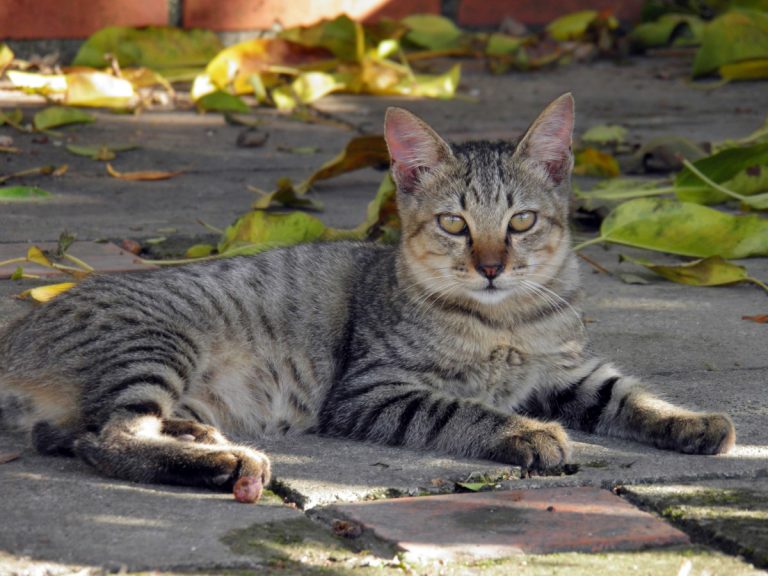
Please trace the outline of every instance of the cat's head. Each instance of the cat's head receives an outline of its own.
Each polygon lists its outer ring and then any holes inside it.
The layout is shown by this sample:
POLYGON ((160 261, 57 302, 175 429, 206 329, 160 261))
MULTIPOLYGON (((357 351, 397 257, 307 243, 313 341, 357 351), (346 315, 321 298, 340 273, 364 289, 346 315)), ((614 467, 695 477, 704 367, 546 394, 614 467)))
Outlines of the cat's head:
POLYGON ((574 102, 571 94, 565 94, 551 103, 534 122, 517 145, 500 142, 475 142, 451 146, 423 121, 403 109, 390 108, 386 115, 385 136, 392 161, 391 172, 397 186, 397 198, 402 225, 401 262, 407 267, 411 277, 427 290, 450 299, 459 299, 483 305, 494 305, 513 300, 515 295, 529 294, 555 277, 569 256, 570 242, 568 227, 570 176, 573 164, 571 145, 574 119, 574 102))

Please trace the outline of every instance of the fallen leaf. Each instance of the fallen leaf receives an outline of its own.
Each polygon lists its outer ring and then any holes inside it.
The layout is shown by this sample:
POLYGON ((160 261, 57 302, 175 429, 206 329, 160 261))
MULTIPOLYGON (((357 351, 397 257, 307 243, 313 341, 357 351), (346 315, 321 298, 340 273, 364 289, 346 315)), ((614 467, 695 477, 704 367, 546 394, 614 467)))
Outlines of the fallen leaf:
POLYGON ((170 27, 151 27, 140 28, 112 26, 99 30, 88 38, 81 46, 73 62, 73 66, 83 66, 95 68, 103 68, 108 65, 107 54, 116 59, 121 67, 137 66, 162 71, 167 75, 178 75, 182 70, 201 69, 221 50, 222 44, 214 32, 196 29, 186 30, 170 27))
POLYGON ((139 242, 131 239, 122 239, 121 247, 128 252, 137 255, 141 253, 142 248, 139 242))
POLYGON ((48 165, 27 169, 17 172, 0 176, 0 184, 12 179, 23 178, 21 177, 40 175, 51 175, 55 173, 58 168, 55 166, 48 165))
POLYGON ((64 102, 69 105, 74 106, 106 107, 110 108, 125 109, 135 107, 138 101, 133 85, 127 80, 102 72, 90 71, 86 72, 71 73, 66 75, 67 88, 64 102))
POLYGON ((736 216, 697 204, 657 198, 639 198, 621 204, 610 213, 602 223, 599 238, 580 245, 606 241, 680 255, 702 258, 717 256, 725 258, 743 258, 768 255, 768 220, 756 214, 736 216))
POLYGON ((679 171, 682 167, 682 159, 696 161, 707 156, 708 152, 700 145, 685 137, 673 136, 664 136, 649 140, 632 155, 633 164, 625 167, 626 172, 660 172, 667 173, 671 171, 679 171))
POLYGON ((134 144, 97 145, 90 146, 70 144, 66 146, 66 150, 76 155, 88 157, 95 160, 108 161, 115 158, 117 152, 127 151, 139 148, 139 146, 134 144))
POLYGON ((257 210, 263 210, 275 204, 279 204, 286 207, 296 208, 319 211, 323 209, 322 203, 304 196, 300 196, 295 190, 289 178, 280 178, 277 183, 277 189, 271 193, 267 193, 255 187, 249 186, 249 190, 263 195, 251 205, 252 209, 257 210))
POLYGON ((34 127, 38 130, 46 130, 66 125, 89 123, 94 122, 95 118, 91 115, 81 110, 73 108, 54 106, 45 109, 35 114, 33 119, 34 127))
POLYGON ((55 168, 51 174, 51 175, 55 177, 59 177, 67 173, 69 169, 69 165, 67 164, 62 164, 55 168))
POLYGON ((572 173, 579 175, 586 175, 604 177, 614 177, 620 175, 620 169, 617 161, 611 154, 589 147, 577 152, 575 156, 575 165, 572 173))
POLYGON ((628 261, 646 268, 665 278, 674 282, 695 286, 716 286, 732 284, 746 281, 753 282, 754 280, 748 275, 745 267, 737 265, 718 256, 714 256, 680 264, 671 265, 654 263, 646 259, 620 255, 620 261, 628 261))
POLYGON ((25 72, 14 70, 9 70, 5 73, 14 87, 30 92, 37 93, 44 95, 55 94, 65 94, 67 87, 67 81, 65 75, 61 74, 46 74, 25 72))
POLYGON ((726 81, 749 80, 765 79, 768 78, 768 58, 761 58, 759 59, 745 60, 720 66, 719 71, 720 76, 726 81))
POLYGON ((76 283, 70 282, 66 282, 62 283, 42 286, 26 290, 17 296, 21 299, 30 298, 38 302, 44 303, 54 298, 60 294, 70 289, 76 285, 76 283))
POLYGON ((547 33, 554 39, 560 41, 564 41, 581 40, 585 38, 590 28, 598 23, 604 22, 606 27, 610 29, 618 28, 618 22, 614 16, 604 16, 599 12, 595 10, 585 10, 565 15, 551 22, 546 28, 547 33))
POLYGON ((172 172, 166 171, 145 171, 123 172, 119 172, 112 167, 110 163, 107 163, 106 168, 110 176, 123 180, 132 181, 152 181, 169 179, 175 177, 184 173, 184 171, 176 171, 172 172))
POLYGON ((48 199, 52 196, 50 193, 40 188, 32 186, 10 186, 6 187, 0 188, 0 203, 9 202, 21 202, 40 201, 48 199))
POLYGON ((356 32, 355 23, 347 15, 341 15, 334 19, 323 21, 310 26, 289 28, 280 32, 280 37, 305 47, 326 49, 335 56, 343 60, 354 60, 356 56, 356 32))
POLYGON ((694 60, 692 73, 695 78, 713 73, 725 66, 743 61, 752 60, 768 59, 768 13, 755 10, 740 9, 728 11, 709 22, 703 31, 701 45, 694 60))
POLYGON ((7 452, 5 453, 0 453, 0 464, 4 464, 9 463, 18 459, 21 457, 21 453, 17 452, 7 452))
POLYGON ((415 14, 405 17, 400 21, 408 30, 404 37, 405 41, 420 48, 431 50, 441 50, 460 47, 465 33, 455 25, 453 20, 444 16, 432 14, 415 14))
MULTIPOLYGON (((751 146, 726 149, 692 163, 694 167, 710 180, 740 195, 751 195, 768 190, 765 184, 768 180, 759 172, 753 176, 745 172, 750 168, 763 166, 768 171, 768 142, 751 146)), ((732 199, 729 195, 712 187, 685 166, 677 176, 674 183, 677 197, 683 201, 711 204, 723 202, 732 199)))
POLYGON ((277 247, 315 241, 322 239, 326 231, 326 226, 319 219, 302 212, 295 212, 284 214, 276 214, 260 210, 256 210, 247 213, 226 229, 218 248, 219 253, 231 255, 240 254, 253 254, 277 247))
POLYGON ((598 145, 602 145, 622 143, 626 140, 627 133, 627 129, 619 125, 603 124, 590 127, 580 138, 584 143, 598 145))
POLYGON ((246 113, 250 111, 250 107, 240 98, 236 96, 220 90, 216 90, 205 95, 195 101, 195 105, 200 112, 206 112, 211 111, 215 112, 238 113, 246 113))
POLYGON ((633 45, 642 49, 666 46, 672 44, 680 46, 696 45, 700 43, 702 34, 705 27, 705 22, 697 16, 673 13, 663 15, 656 21, 643 23, 637 26, 631 31, 629 38, 633 45))
POLYGON ((209 256, 213 251, 215 246, 208 244, 195 244, 187 249, 184 257, 191 258, 200 258, 209 256))
POLYGON ((768 314, 764 315, 742 316, 742 320, 747 320, 752 321, 758 323, 768 323, 768 314))
POLYGON ((494 486, 491 484, 480 482, 456 482, 456 486, 460 487, 467 491, 472 492, 477 492, 482 490, 487 487, 494 486))
POLYGON ((296 186, 296 191, 300 194, 304 194, 315 182, 327 179, 352 171, 371 166, 387 166, 389 162, 389 154, 383 136, 379 135, 357 136, 349 141, 342 152, 324 164, 305 181, 296 186))

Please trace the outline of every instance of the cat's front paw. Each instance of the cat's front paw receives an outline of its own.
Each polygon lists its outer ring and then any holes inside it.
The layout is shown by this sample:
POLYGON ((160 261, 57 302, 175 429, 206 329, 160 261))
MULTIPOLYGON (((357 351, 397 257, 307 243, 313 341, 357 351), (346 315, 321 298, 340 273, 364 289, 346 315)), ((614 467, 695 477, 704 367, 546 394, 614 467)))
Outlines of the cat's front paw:
POLYGON ((534 471, 544 471, 556 469, 567 463, 570 458, 571 453, 567 434, 561 425, 553 422, 540 422, 533 420, 526 419, 511 422, 507 429, 503 431, 500 438, 490 452, 490 459, 520 466, 525 470, 534 471))
POLYGON ((660 434, 655 443, 658 447, 675 450, 685 453, 692 454, 713 455, 727 452, 734 446, 736 437, 734 425, 727 415, 716 414, 693 414, 682 416, 673 416, 664 420, 661 427, 660 434))

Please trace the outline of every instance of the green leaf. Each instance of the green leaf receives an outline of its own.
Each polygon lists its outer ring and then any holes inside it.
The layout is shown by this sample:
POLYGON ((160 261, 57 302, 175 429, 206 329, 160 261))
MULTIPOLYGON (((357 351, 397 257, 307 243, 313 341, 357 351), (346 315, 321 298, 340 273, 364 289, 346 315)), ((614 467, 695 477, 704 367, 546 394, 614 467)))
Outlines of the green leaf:
POLYGON ((692 74, 697 77, 713 73, 723 66, 747 60, 764 59, 768 58, 768 13, 749 10, 734 10, 725 13, 708 24, 704 30, 702 37, 702 44, 695 57, 692 74))
POLYGON ((0 187, 0 203, 7 202, 21 202, 38 201, 47 199, 52 196, 50 193, 38 187, 30 186, 19 186, 0 187))
POLYGON ((627 133, 627 129, 619 125, 603 124, 590 127, 580 138, 584 143, 598 145, 605 145, 615 143, 623 143, 626 139, 627 133))
POLYGON ((81 47, 73 62, 73 66, 83 66, 95 68, 103 68, 109 64, 104 55, 111 54, 116 58, 121 67, 146 67, 161 71, 170 71, 177 73, 178 69, 203 68, 223 47, 215 32, 203 30, 184 30, 168 27, 150 27, 142 28, 120 27, 107 27, 93 34, 81 47))
POLYGON ((440 50, 459 47, 464 33, 456 26, 452 20, 443 16, 431 14, 415 14, 402 19, 401 23, 408 27, 408 31, 404 39, 413 45, 430 50, 440 50))
POLYGON ((742 80, 749 80, 764 79, 768 78, 768 58, 760 58, 762 59, 745 60, 734 63, 722 65, 719 69, 719 73, 722 78, 727 81, 742 80))
POLYGON ((584 10, 563 16, 551 22, 546 28, 549 35, 554 39, 560 41, 565 41, 580 40, 584 38, 592 25, 601 21, 610 29, 614 29, 618 27, 618 22, 613 16, 603 17, 598 11, 592 10, 584 10))
POLYGON ((299 27, 286 29, 278 35, 282 38, 309 47, 324 48, 330 51, 337 57, 344 60, 356 60, 356 35, 355 24, 347 15, 342 15, 332 20, 319 23, 309 27, 299 27))
POLYGON ((23 120, 23 113, 20 108, 17 108, 13 111, 0 111, 0 126, 5 124, 14 125, 19 125, 23 120))
POLYGON ((646 259, 629 257, 625 255, 619 255, 622 261, 628 261, 644 267, 671 281, 694 286, 715 286, 732 284, 752 280, 748 275, 745 267, 737 265, 724 259, 719 256, 715 256, 675 265, 657 264, 646 259))
POLYGON ((660 180, 652 180, 628 178, 612 178, 598 183, 588 192, 575 189, 574 196, 585 209, 592 210, 605 206, 614 206, 618 203, 631 199, 669 194, 675 190, 671 187, 659 187, 660 180))
POLYGON ((34 127, 38 130, 46 130, 66 125, 88 123, 94 122, 95 118, 91 115, 81 110, 73 108, 54 106, 45 109, 35 114, 33 119, 34 127))
MULTIPOLYGON (((730 189, 737 193, 744 195, 756 194, 767 190, 757 185, 761 180, 754 182, 745 175, 739 176, 751 167, 759 167, 761 173, 768 169, 768 142, 747 147, 725 149, 705 158, 696 161, 692 164, 709 179, 730 189)), ((675 180, 676 195, 681 201, 709 204, 721 203, 731 199, 729 196, 709 186, 686 167, 677 176, 675 180)))
POLYGON ((381 240, 386 243, 393 243, 397 241, 400 231, 400 223, 396 199, 396 188, 389 172, 382 181, 373 200, 368 204, 365 221, 355 228, 361 239, 381 240))
POLYGON ((200 258, 209 256, 214 250, 214 246, 210 244, 195 244, 187 249, 184 257, 191 258, 200 258))
POLYGON ((306 72, 298 75, 291 85, 294 95, 303 103, 308 104, 314 102, 319 99, 328 94, 346 87, 346 83, 341 75, 331 74, 320 72, 306 72))
POLYGON ((631 42, 636 46, 642 48, 650 48, 666 46, 674 42, 675 45, 695 45, 700 43, 705 24, 698 16, 679 14, 665 14, 656 21, 641 24, 634 28, 629 36, 631 42))
POLYGON ((140 146, 133 144, 97 145, 91 146, 70 144, 66 146, 67 151, 80 156, 84 156, 96 160, 101 160, 103 161, 115 159, 115 153, 124 151, 133 150, 140 146))
POLYGON ((736 216, 696 204, 656 198, 640 198, 623 203, 611 212, 601 224, 601 237, 589 243, 601 240, 669 253, 701 258, 712 256, 721 256, 725 258, 742 258, 768 255, 768 220, 756 214, 736 216))
POLYGON ((19 280, 23 278, 24 272, 23 267, 19 266, 18 266, 11 275, 10 278, 12 280, 19 280))
POLYGON ((0 73, 9 65, 13 62, 15 56, 12 50, 4 43, 0 42, 0 73))
POLYGON ((302 212, 294 212, 286 214, 278 214, 257 210, 246 213, 226 229, 223 238, 218 247, 219 253, 228 255, 241 254, 250 254, 260 252, 277 247, 320 240, 326 231, 326 227, 319 219, 302 212))
POLYGON ((199 111, 204 112, 212 111, 214 112, 237 113, 246 113, 250 111, 250 107, 240 98, 236 96, 220 90, 218 90, 207 94, 196 100, 195 104, 199 111))
POLYGON ((500 33, 492 33, 489 38, 485 48, 486 55, 491 56, 515 55, 523 45, 528 41, 528 37, 518 37, 500 33))

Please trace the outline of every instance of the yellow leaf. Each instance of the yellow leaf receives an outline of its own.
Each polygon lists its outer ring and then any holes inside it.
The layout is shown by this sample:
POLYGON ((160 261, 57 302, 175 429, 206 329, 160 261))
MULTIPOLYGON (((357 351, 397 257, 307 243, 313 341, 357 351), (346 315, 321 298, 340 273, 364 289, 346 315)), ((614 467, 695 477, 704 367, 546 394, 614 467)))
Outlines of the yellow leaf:
POLYGON ((28 249, 27 260, 45 267, 53 268, 53 265, 49 259, 45 255, 40 248, 36 246, 33 246, 28 249))
POLYGON ((743 80, 764 79, 768 78, 768 58, 748 60, 722 65, 719 69, 720 76, 726 80, 743 80))
POLYGON ((344 88, 345 84, 338 75, 329 74, 321 72, 309 72, 300 74, 292 84, 292 88, 294 93, 299 99, 303 103, 307 104, 313 102, 334 91, 344 88))
POLYGON ((183 173, 183 171, 168 172, 169 171, 146 171, 124 172, 119 172, 112 167, 109 162, 106 166, 108 172, 110 176, 123 180, 134 181, 149 181, 169 179, 179 175, 183 173))
POLYGON ((46 302, 54 298, 60 294, 70 289, 76 285, 76 283, 70 282, 37 287, 22 292, 18 297, 22 299, 31 298, 38 302, 46 302))
POLYGON ((134 106, 137 98, 132 84, 127 80, 101 72, 79 72, 66 75, 67 86, 66 103, 71 105, 118 108, 128 108, 134 106))
POLYGON ((614 157, 609 154, 600 151, 593 148, 586 148, 576 154, 575 161, 574 174, 607 177, 614 177, 620 175, 620 169, 618 163, 614 157))
POLYGON ((0 73, 14 60, 14 54, 12 50, 4 43, 0 43, 0 73))
POLYGON ((64 93, 67 89, 67 81, 65 75, 48 75, 44 74, 15 71, 11 70, 6 73, 14 87, 37 93, 43 94, 64 93))

